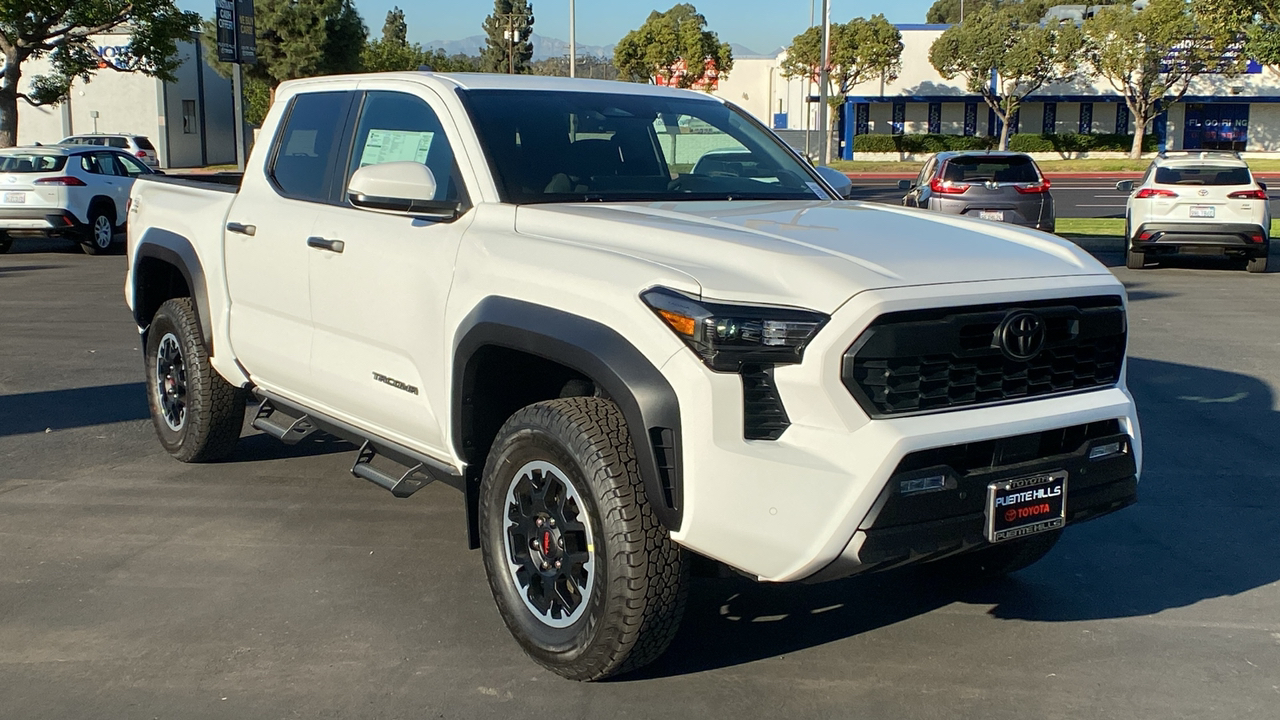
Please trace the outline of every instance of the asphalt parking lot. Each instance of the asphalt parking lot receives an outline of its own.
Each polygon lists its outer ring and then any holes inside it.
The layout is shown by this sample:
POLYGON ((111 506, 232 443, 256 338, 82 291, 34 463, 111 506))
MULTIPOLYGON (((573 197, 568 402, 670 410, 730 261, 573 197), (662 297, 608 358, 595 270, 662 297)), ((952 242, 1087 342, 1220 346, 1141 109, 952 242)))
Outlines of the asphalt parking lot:
POLYGON ((466 550, 461 494, 434 485, 403 501, 347 474, 355 448, 324 439, 290 448, 247 432, 235 461, 205 466, 178 465, 160 450, 147 416, 136 330, 122 301, 123 257, 89 257, 66 244, 20 240, 0 261, 0 718, 44 718, 751 718, 1276 718, 1280 700, 1280 272, 1256 276, 1212 259, 1138 272, 1126 270, 1118 246, 1090 247, 1130 288, 1130 382, 1139 403, 1147 454, 1139 504, 1071 530, 1043 562, 997 585, 979 589, 943 584, 921 571, 902 571, 814 586, 765 587, 738 579, 696 579, 683 629, 665 658, 638 675, 592 685, 563 681, 529 662, 504 629, 491 600, 478 554, 466 550))

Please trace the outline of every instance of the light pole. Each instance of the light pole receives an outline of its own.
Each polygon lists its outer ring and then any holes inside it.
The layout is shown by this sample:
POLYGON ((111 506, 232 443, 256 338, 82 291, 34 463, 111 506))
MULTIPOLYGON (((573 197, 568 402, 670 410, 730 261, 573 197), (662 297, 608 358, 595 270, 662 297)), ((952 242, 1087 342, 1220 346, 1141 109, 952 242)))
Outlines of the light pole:
POLYGON ((575 16, 575 0, 569 0, 569 75, 571 78, 576 77, 576 39, 575 16))
POLYGON ((822 0, 822 42, 821 63, 819 85, 819 144, 818 148, 820 164, 827 165, 830 161, 829 153, 828 110, 828 96, 830 49, 830 0, 822 0))
POLYGON ((514 47, 521 34, 515 27, 515 21, 529 16, 523 13, 507 13, 499 16, 507 21, 507 28, 503 35, 507 42, 508 48, 508 74, 515 74, 514 57, 514 47))

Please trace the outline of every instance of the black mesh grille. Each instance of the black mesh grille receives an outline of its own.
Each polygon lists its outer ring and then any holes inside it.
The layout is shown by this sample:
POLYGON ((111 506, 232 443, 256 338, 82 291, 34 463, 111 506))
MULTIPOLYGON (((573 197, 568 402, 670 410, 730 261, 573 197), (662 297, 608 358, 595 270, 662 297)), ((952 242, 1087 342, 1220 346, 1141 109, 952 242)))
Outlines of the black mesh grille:
POLYGON ((789 419, 773 381, 772 368, 767 366, 743 366, 742 373, 744 404, 744 438, 749 439, 777 440, 789 426, 789 419))
POLYGON ((843 383, 871 416, 878 417, 943 411, 959 407, 1001 403, 1115 385, 1125 353, 1126 323, 1120 297, 1106 296, 1005 305, 991 305, 891 313, 881 316, 864 332, 844 356, 843 383), (1010 313, 1020 310, 1032 311, 1044 321, 1045 339, 1044 349, 1027 361, 1012 360, 1001 350, 996 337, 999 326, 1010 313))

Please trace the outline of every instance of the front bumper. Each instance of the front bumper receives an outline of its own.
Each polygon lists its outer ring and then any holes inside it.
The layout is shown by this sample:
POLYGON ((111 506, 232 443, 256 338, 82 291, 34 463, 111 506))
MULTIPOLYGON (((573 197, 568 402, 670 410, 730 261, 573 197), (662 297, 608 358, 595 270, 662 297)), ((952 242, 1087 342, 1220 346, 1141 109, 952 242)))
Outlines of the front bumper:
POLYGON ((25 235, 55 237, 77 232, 82 224, 67 210, 51 210, 43 208, 24 208, 2 207, 0 211, 0 231, 15 235, 25 235))
POLYGON ((1131 241, 1133 249, 1140 252, 1159 253, 1195 252, 1234 253, 1249 255, 1266 255, 1269 247, 1268 231, 1260 225, 1248 223, 1160 223, 1145 223, 1137 228, 1131 241))
POLYGON ((681 398, 685 485, 682 528, 672 538, 687 547, 765 581, 797 581, 928 559, 982 545, 983 511, 970 503, 986 501, 975 489, 1006 473, 1033 474, 1040 463, 1068 469, 1068 522, 1074 522, 1131 503, 1141 464, 1141 444, 1135 408, 1124 382, 1100 389, 996 406, 871 420, 841 382, 841 357, 873 319, 886 312, 943 306, 1000 303, 1123 293, 1110 275, 970 283, 956 286, 909 287, 860 293, 833 314, 826 330, 806 349, 803 364, 776 368, 773 376, 791 424, 778 440, 743 440, 743 386, 740 376, 708 372, 691 353, 677 353, 662 368, 681 398), (963 479, 965 498, 949 493, 954 505, 932 519, 888 521, 876 506, 909 457, 921 452, 1106 422, 1128 447, 1127 460, 1105 472, 1075 468, 1057 455, 1089 451, 1076 446, 1055 454, 971 469, 963 479))

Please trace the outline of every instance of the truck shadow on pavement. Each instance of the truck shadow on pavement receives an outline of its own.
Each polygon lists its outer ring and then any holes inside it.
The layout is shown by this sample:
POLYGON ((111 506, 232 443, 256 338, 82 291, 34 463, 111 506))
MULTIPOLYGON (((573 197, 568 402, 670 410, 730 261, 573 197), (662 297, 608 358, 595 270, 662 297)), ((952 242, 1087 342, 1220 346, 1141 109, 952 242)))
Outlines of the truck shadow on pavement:
MULTIPOLYGON (((1056 548, 1041 562, 1006 579, 981 587, 944 581, 926 565, 816 585, 761 585, 745 579, 694 580, 684 625, 667 654, 656 663, 622 680, 687 674, 780 656, 886 628, 956 603, 982 607, 993 618, 1042 623, 1139 617, 1193 605, 1212 598, 1235 596, 1280 580, 1280 419, 1273 390, 1258 379, 1241 374, 1130 357, 1129 386, 1137 398, 1144 439, 1144 473, 1137 504, 1115 514, 1068 529, 1056 548)), ((977 622, 970 610, 955 617, 954 624, 977 622)))
POLYGON ((47 429, 57 430, 149 419, 149 414, 145 386, 139 382, 7 395, 0 395, 0 437, 43 432, 47 429))

